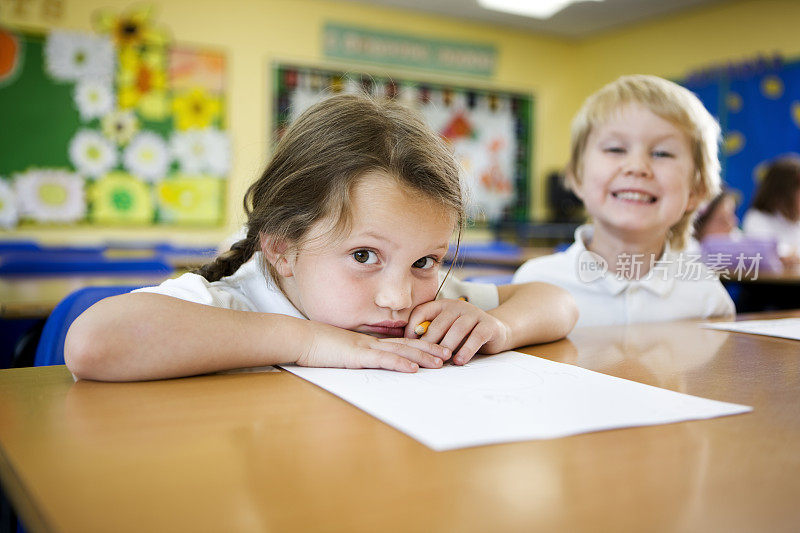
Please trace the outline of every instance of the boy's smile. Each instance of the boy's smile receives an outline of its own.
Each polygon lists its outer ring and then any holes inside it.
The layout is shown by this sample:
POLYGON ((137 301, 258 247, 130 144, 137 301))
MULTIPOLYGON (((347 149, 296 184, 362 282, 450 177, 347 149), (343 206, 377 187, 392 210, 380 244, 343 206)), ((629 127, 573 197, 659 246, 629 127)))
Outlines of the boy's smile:
POLYGON ((607 233, 623 238, 652 240, 657 236, 665 237, 670 227, 679 221, 688 208, 696 201, 692 192, 692 177, 695 171, 690 140, 685 132, 675 125, 638 104, 632 103, 626 105, 610 116, 607 121, 594 130, 587 139, 579 183, 575 188, 585 205, 595 224, 595 236, 607 233))
POLYGON ((350 209, 352 222, 349 233, 342 236, 329 232, 331 221, 323 221, 314 226, 298 252, 289 254, 275 265, 281 275, 281 285, 288 298, 307 318, 347 329, 384 337, 402 337, 411 312, 416 306, 434 299, 438 289, 440 267, 456 222, 452 213, 423 193, 408 190, 395 179, 380 172, 371 172, 360 179, 352 189, 350 209))

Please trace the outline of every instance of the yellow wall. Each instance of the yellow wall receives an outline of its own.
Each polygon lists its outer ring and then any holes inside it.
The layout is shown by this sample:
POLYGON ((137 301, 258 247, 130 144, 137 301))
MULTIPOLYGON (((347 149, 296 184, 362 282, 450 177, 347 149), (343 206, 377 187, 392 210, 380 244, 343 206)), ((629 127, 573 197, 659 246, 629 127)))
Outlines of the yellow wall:
MULTIPOLYGON (((33 236, 47 242, 94 241, 110 238, 155 239, 205 243, 219 241, 242 223, 241 198, 249 182, 257 176, 271 141, 268 130, 271 123, 271 65, 282 60, 312 65, 329 65, 321 55, 321 28, 327 20, 426 37, 480 42, 494 45, 498 51, 497 73, 490 79, 448 79, 466 84, 534 93, 536 101, 533 181, 534 215, 545 216, 540 179, 549 171, 562 166, 568 152, 569 120, 584 97, 602 84, 624 73, 643 72, 675 77, 710 63, 740 60, 761 53, 781 52, 786 58, 800 56, 796 21, 800 20, 800 2, 793 0, 755 0, 726 3, 580 41, 570 41, 480 24, 357 3, 308 0, 171 0, 151 3, 156 6, 156 23, 168 27, 175 41, 222 49, 227 54, 227 99, 228 123, 234 145, 234 164, 229 186, 227 227, 217 230, 136 229, 63 229, 17 230, 13 235, 33 236)), ((123 11, 135 4, 128 0, 62 0, 63 16, 56 21, 42 18, 40 5, 47 0, 28 0, 25 14, 15 14, 15 0, 0 0, 0 23, 31 29, 64 28, 90 30, 92 12, 100 6, 123 11)), ((335 64, 341 67, 379 72, 364 66, 335 64)), ((412 73, 416 78, 437 80, 423 73, 412 73)))

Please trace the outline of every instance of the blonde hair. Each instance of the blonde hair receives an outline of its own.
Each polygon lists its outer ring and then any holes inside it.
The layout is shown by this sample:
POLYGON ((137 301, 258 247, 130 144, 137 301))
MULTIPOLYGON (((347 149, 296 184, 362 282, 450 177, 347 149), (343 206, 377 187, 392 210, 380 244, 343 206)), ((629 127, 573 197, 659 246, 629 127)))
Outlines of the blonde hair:
MULTIPOLYGON (((454 214, 459 234, 465 219, 465 207, 457 164, 448 147, 413 111, 393 101, 375 99, 362 95, 342 95, 328 98, 310 107, 285 131, 261 177, 248 188, 244 200, 244 208, 247 215, 247 236, 232 245, 231 249, 196 271, 211 282, 232 274, 262 246, 262 239, 299 247, 314 224, 327 218, 333 221, 332 231, 347 232, 351 221, 350 200, 353 188, 366 173, 378 171, 397 180, 398 184, 437 202, 454 214)), ((274 281, 278 275, 273 265, 265 261, 265 266, 274 281)))
MULTIPOLYGON (((611 115, 627 104, 635 103, 645 107, 655 114, 681 128, 689 136, 695 172, 690 186, 697 199, 697 204, 714 197, 720 190, 720 167, 718 156, 720 133, 719 124, 692 92, 672 82, 656 76, 646 75, 629 75, 621 77, 597 91, 588 98, 573 119, 571 133, 571 152, 566 174, 568 185, 573 189, 582 182, 581 172, 587 140, 592 131, 608 120, 611 115)), ((669 229, 668 236, 671 246, 676 249, 682 249, 691 232, 691 223, 696 206, 684 213, 680 220, 669 229)))

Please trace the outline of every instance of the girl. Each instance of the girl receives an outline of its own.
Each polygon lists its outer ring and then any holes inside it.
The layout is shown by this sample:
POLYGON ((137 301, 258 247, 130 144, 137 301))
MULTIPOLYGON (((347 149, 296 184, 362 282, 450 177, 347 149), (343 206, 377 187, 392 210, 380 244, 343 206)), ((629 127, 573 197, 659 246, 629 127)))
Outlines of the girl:
POLYGON ((777 159, 769 167, 756 192, 752 205, 743 218, 743 230, 747 236, 774 239, 778 242, 778 253, 787 269, 796 267, 800 262, 800 156, 792 155, 777 159))
POLYGON ((593 223, 577 228, 574 244, 564 252, 526 262, 515 272, 514 282, 546 281, 564 287, 576 297, 581 317, 578 325, 608 325, 708 317, 734 314, 733 303, 719 280, 698 261, 690 264, 686 257, 675 252, 683 249, 691 228, 690 222, 698 205, 718 192, 720 182, 717 149, 719 126, 695 96, 684 88, 658 77, 639 75, 621 77, 589 97, 573 121, 570 160, 567 171, 567 183, 582 201, 593 223))
POLYGON ((158 286, 100 301, 72 323, 65 344, 66 364, 75 377, 104 380, 136 380, 175 377, 243 367, 279 364, 358 368, 382 368, 406 372, 438 367, 451 358, 455 364, 465 364, 476 353, 495 353, 520 346, 559 339, 568 333, 576 320, 575 304, 566 292, 545 284, 500 287, 460 282, 439 271, 454 230, 463 227, 465 209, 457 166, 443 142, 407 109, 393 102, 377 102, 364 97, 343 95, 330 98, 306 110, 285 133, 263 175, 246 192, 247 235, 209 265, 158 286), (413 331, 424 322, 431 323, 420 337, 413 331))

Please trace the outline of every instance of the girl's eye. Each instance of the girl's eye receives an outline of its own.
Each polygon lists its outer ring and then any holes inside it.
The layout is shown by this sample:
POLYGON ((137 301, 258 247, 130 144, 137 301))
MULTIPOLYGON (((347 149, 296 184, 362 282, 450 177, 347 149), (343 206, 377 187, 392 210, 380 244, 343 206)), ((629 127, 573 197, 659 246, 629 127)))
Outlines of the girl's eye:
POLYGON ((370 250, 357 250, 351 254, 355 261, 362 264, 373 264, 377 262, 377 256, 375 252, 370 250))
POLYGON ((413 267, 421 269, 430 269, 436 264, 436 260, 432 257, 428 256, 419 259, 413 263, 413 267))

